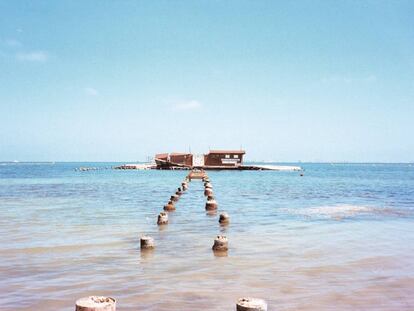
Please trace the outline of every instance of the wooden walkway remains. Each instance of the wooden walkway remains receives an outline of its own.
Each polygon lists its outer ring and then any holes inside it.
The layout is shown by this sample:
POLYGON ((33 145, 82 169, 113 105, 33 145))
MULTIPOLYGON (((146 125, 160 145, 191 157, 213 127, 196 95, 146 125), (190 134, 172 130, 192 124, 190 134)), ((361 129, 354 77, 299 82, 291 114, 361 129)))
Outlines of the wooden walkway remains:
MULTIPOLYGON (((168 225, 168 214, 176 210, 176 205, 180 198, 188 189, 189 183, 193 180, 201 180, 204 184, 204 195, 206 199, 205 209, 208 215, 216 215, 218 206, 213 193, 213 187, 209 177, 205 171, 201 169, 192 169, 182 182, 175 193, 171 196, 164 208, 159 214, 156 221, 158 226, 163 226, 168 225)), ((116 301, 113 297, 90 296, 76 300, 76 311, 116 311, 116 301)), ((239 298, 236 304, 236 311, 267 311, 267 304, 264 300, 255 298, 239 298)), ((228 247, 228 238, 223 235, 217 235, 211 248, 215 256, 220 257, 227 257, 228 247)), ((153 237, 144 235, 140 239, 140 248, 142 253, 147 252, 151 252, 157 247, 153 237)), ((230 222, 230 217, 226 212, 222 212, 219 216, 218 223, 222 226, 227 226, 230 222)))

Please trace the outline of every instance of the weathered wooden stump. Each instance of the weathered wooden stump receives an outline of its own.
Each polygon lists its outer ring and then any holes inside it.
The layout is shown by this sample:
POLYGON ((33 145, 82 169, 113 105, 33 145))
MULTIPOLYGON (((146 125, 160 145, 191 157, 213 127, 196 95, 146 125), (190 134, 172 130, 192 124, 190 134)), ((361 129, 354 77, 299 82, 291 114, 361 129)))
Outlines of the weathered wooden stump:
POLYGON ((228 224, 230 221, 229 215, 225 212, 224 212, 220 214, 219 219, 219 223, 222 224, 228 224))
POLYGON ((172 200, 170 200, 164 207, 164 209, 163 207, 164 211, 175 211, 176 209, 174 204, 172 200))
POLYGON ((170 197, 170 201, 175 202, 177 202, 178 201, 180 196, 176 194, 175 194, 170 197))
POLYGON ((207 200, 205 207, 206 210, 208 211, 212 210, 216 210, 217 208, 217 203, 214 199, 212 200, 207 200))
POLYGON ((168 217, 167 213, 164 212, 160 212, 159 216, 158 214, 157 224, 159 225, 163 225, 168 224, 168 217))
POLYGON ((116 311, 116 301, 115 299, 110 297, 96 296, 92 296, 88 297, 85 297, 81 298, 76 301, 76 311, 116 311))
POLYGON ((154 239, 152 237, 148 236, 142 236, 140 240, 140 246, 141 250, 143 250, 154 249, 155 247, 154 239))
POLYGON ((237 302, 237 311, 267 311, 267 304, 264 300, 256 298, 240 298, 237 302))
POLYGON ((228 241, 227 237, 222 235, 218 235, 215 239, 212 248, 215 251, 227 251, 228 249, 228 241))

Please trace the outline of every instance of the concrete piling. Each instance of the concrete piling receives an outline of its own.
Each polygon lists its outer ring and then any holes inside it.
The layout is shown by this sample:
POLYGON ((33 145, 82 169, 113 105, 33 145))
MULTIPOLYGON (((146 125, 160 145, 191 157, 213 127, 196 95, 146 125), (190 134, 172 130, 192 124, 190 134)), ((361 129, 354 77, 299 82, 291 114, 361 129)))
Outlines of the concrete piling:
POLYGON ((211 188, 206 188, 204 191, 204 195, 207 196, 213 195, 213 192, 211 188))
POLYGON ((224 212, 220 214, 219 219, 219 223, 222 224, 228 224, 230 221, 229 215, 225 212, 224 212))
POLYGON ((267 304, 264 300, 256 298, 252 298, 248 297, 250 298, 240 298, 237 302, 236 310, 239 311, 267 311, 267 304))
POLYGON ((207 200, 205 207, 205 208, 207 211, 216 210, 217 208, 217 202, 213 199, 209 200, 207 200))
POLYGON ((218 235, 215 239, 212 247, 213 251, 227 251, 228 249, 228 241, 227 237, 222 235, 218 235))
POLYGON ((142 236, 140 240, 140 246, 141 250, 154 249, 155 247, 154 239, 152 237, 148 236, 142 236))
POLYGON ((164 211, 175 211, 176 209, 173 201, 171 200, 164 206, 163 210, 164 208, 164 211))
POLYGON ((168 224, 168 214, 164 212, 160 212, 159 216, 158 214, 157 224, 159 225, 163 225, 168 224))
POLYGON ((110 297, 96 296, 88 296, 90 297, 85 297, 81 298, 76 301, 76 311, 116 311, 116 301, 115 299, 110 297))

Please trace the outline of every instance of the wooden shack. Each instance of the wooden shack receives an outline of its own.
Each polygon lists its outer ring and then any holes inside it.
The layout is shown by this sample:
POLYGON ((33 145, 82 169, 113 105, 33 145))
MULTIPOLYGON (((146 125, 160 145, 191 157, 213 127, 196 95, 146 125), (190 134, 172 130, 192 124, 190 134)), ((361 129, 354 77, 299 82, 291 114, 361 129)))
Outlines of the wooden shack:
POLYGON ((193 155, 189 153, 178 153, 174 152, 170 154, 166 153, 158 154, 156 154, 154 159, 156 163, 157 168, 161 169, 174 168, 174 167, 178 168, 182 167, 183 168, 188 168, 192 167, 193 157, 193 155))
POLYGON ((204 156, 204 167, 236 167, 242 165, 244 153, 246 152, 242 150, 210 150, 209 153, 204 156))
POLYGON ((193 164, 193 155, 189 153, 171 153, 169 156, 170 162, 174 163, 188 166, 192 166, 193 164))
POLYGON ((194 155, 190 153, 164 153, 155 155, 156 167, 160 169, 189 168, 210 169, 235 169, 242 168, 243 158, 245 151, 243 150, 210 150, 207 154, 201 155, 194 155))
POLYGON ((298 166, 258 165, 243 165, 243 158, 245 154, 245 150, 211 150, 206 154, 176 153, 178 152, 156 154, 154 158, 155 162, 155 165, 151 163, 143 164, 125 164, 114 168, 119 169, 162 169, 173 170, 177 169, 182 170, 196 169, 202 172, 205 170, 263 170, 286 171, 299 171, 303 169, 298 166))

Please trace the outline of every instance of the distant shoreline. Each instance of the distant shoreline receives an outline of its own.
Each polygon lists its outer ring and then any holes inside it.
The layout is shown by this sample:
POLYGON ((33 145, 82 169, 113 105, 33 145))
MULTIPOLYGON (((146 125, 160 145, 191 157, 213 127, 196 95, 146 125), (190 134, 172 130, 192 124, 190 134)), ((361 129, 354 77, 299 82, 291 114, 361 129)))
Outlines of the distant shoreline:
MULTIPOLYGON (((325 161, 318 162, 308 161, 310 162, 304 161, 245 161, 246 164, 279 164, 332 164, 330 165, 345 164, 354 165, 369 164, 367 165, 374 164, 380 165, 387 164, 414 164, 414 160, 413 162, 323 162, 325 161)), ((0 161, 0 164, 46 164, 69 163, 133 163, 140 164, 149 163, 146 161, 0 161)))

